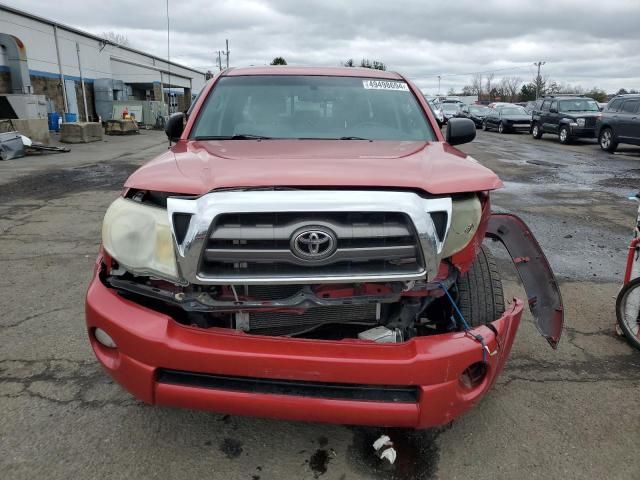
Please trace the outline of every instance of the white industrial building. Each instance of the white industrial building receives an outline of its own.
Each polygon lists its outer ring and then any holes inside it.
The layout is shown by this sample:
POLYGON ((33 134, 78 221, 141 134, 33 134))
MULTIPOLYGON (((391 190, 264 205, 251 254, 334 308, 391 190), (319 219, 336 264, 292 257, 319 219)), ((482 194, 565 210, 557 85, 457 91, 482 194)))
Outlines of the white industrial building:
MULTIPOLYGON (((165 113, 188 108, 193 95, 200 91, 206 80, 206 73, 128 47, 115 44, 98 36, 10 7, 0 4, 0 118, 18 118, 25 110, 23 103, 32 103, 36 97, 38 116, 43 112, 75 113, 82 120, 110 119, 112 102, 133 102, 162 104, 165 113), (172 95, 167 94, 169 87, 172 95)), ((33 115, 32 109, 26 108, 26 115, 33 115)))

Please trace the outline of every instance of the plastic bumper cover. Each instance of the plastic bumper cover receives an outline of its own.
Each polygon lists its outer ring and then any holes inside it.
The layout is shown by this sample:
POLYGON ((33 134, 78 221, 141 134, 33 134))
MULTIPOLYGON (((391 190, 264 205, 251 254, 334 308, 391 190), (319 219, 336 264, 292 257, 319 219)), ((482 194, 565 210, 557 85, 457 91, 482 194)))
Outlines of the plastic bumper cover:
POLYGON ((448 423, 472 407, 488 391, 505 364, 522 314, 523 302, 515 299, 502 317, 493 322, 498 340, 491 329, 483 326, 473 330, 484 337, 489 349, 487 374, 477 386, 468 389, 460 381, 460 376, 467 367, 484 359, 481 345, 463 332, 416 338, 401 344, 380 344, 357 341, 320 341, 254 336, 225 329, 202 330, 180 325, 168 316, 125 299, 102 283, 96 273, 88 290, 86 301, 86 321, 93 350, 107 372, 130 393, 145 403, 208 410, 222 413, 335 423, 424 428, 448 423), (345 398, 326 398, 321 396, 274 394, 158 382, 159 368, 243 378, 252 378, 376 386, 416 386, 417 402, 362 401, 345 398), (105 330, 116 343, 117 349, 110 349, 97 342, 94 333, 96 327, 105 330))

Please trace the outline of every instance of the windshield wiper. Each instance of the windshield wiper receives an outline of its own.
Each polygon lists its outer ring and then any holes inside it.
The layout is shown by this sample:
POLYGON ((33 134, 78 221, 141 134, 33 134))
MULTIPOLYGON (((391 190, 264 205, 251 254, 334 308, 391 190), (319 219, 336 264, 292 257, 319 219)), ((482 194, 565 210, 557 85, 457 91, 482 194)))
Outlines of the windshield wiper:
POLYGON ((344 137, 339 137, 339 140, 364 140, 371 141, 371 139, 355 136, 342 136, 344 137))
POLYGON ((235 140, 256 139, 272 139, 273 137, 259 135, 247 134, 235 134, 231 136, 197 136, 193 138, 196 140, 235 140))

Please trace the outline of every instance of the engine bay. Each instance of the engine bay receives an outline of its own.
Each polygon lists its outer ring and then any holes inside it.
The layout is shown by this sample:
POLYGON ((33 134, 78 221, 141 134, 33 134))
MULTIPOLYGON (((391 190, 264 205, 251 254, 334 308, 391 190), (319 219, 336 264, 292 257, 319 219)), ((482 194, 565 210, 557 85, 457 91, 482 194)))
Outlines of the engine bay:
POLYGON ((123 270, 103 268, 102 281, 124 297, 153 309, 167 313, 180 324, 203 329, 220 328, 231 329, 253 335, 333 340, 356 339, 387 343, 399 343, 417 336, 431 335, 458 330, 459 326, 453 318, 451 302, 445 295, 445 289, 455 297, 458 271, 446 262, 442 262, 438 275, 432 282, 421 281, 339 284, 225 285, 189 285, 185 287, 150 277, 135 276, 123 270))

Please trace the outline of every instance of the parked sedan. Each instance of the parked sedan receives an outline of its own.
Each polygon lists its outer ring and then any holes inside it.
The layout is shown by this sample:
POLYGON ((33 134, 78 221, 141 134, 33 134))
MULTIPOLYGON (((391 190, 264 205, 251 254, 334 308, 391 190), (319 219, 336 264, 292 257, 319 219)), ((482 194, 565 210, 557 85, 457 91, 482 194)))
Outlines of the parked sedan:
POLYGON ((445 124, 448 123, 449 119, 456 117, 459 113, 462 105, 461 103, 445 102, 440 105, 443 115, 445 124))
POLYGON ((479 105, 464 105, 461 109, 458 116, 468 118, 472 120, 475 124, 477 129, 478 128, 482 127, 483 119, 489 114, 491 110, 487 106, 479 105))
POLYGON ((494 129, 501 133, 505 133, 511 131, 520 131, 529 132, 531 123, 531 115, 527 114, 524 108, 519 106, 505 106, 492 109, 489 109, 488 115, 484 118, 482 126, 484 130, 494 129))

